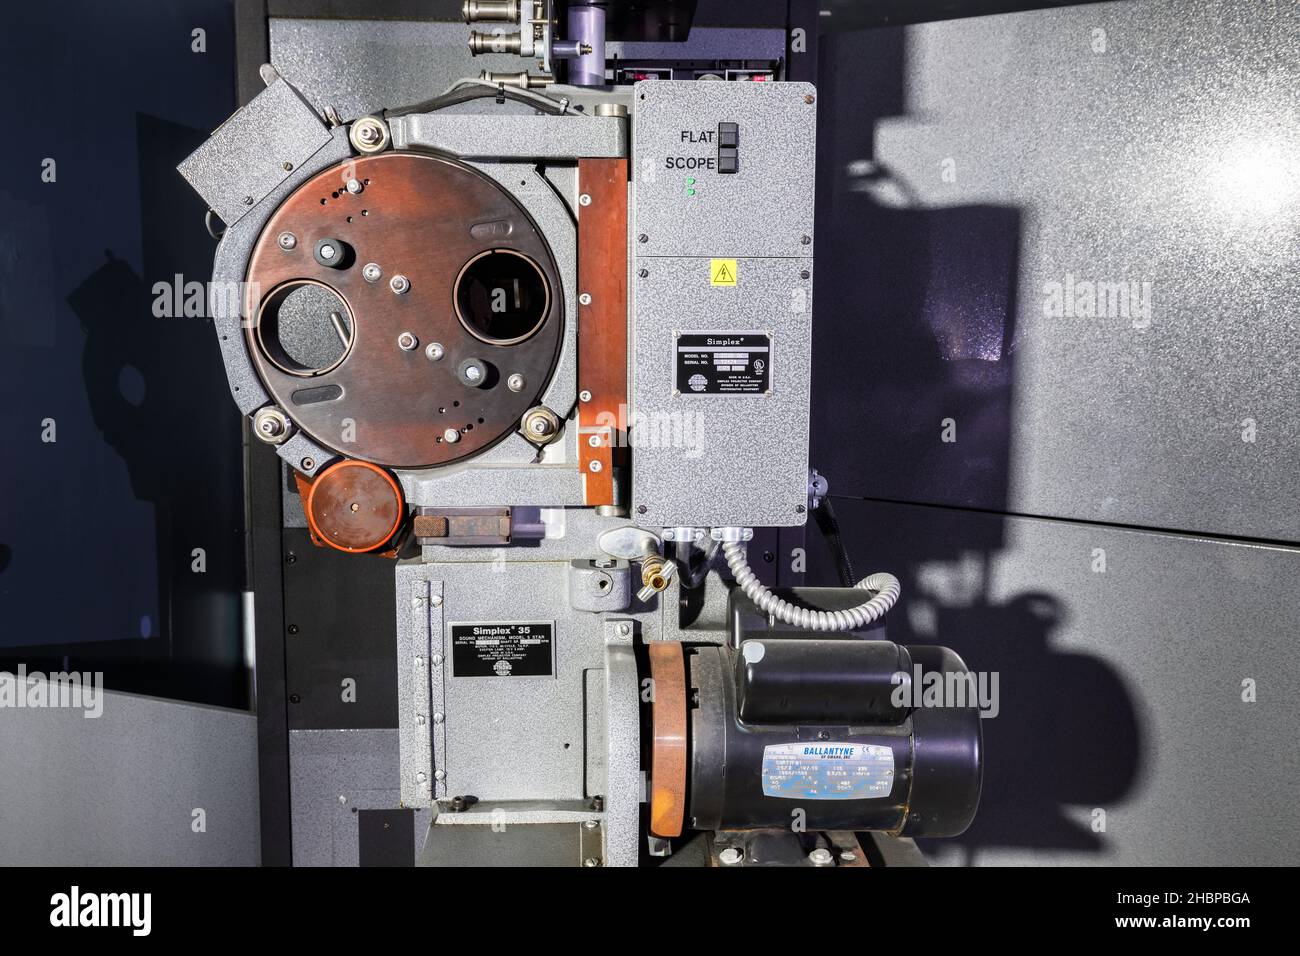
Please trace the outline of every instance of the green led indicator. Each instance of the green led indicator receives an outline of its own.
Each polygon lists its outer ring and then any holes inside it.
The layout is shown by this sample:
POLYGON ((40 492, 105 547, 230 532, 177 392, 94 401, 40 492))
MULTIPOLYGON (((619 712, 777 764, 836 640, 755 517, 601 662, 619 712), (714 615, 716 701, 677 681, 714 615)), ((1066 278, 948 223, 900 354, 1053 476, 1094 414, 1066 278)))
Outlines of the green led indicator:
POLYGON ((696 190, 688 188, 686 192, 688 196, 693 196, 696 194, 696 190))
POLYGON ((687 177, 686 182, 687 186, 692 186, 696 184, 696 179, 692 177, 687 177))

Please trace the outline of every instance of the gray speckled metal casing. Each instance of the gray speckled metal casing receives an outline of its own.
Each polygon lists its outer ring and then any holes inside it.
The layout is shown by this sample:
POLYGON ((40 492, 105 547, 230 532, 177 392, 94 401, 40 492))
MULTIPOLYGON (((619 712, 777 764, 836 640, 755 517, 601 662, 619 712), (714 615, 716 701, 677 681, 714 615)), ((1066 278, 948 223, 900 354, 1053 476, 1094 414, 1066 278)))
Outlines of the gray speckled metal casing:
POLYGON ((787 526, 804 524, 807 480, 816 122, 815 88, 805 83, 711 83, 657 81, 636 83, 631 224, 631 436, 634 458, 632 501, 637 521, 644 526, 787 526), (687 395, 674 392, 678 332, 769 332, 773 340, 770 395, 687 395), (739 172, 727 175, 707 168, 675 169, 669 160, 701 161, 716 156, 717 144, 701 134, 716 132, 719 122, 737 122, 739 129, 739 172), (714 285, 711 274, 713 259, 736 259, 736 285, 714 285))

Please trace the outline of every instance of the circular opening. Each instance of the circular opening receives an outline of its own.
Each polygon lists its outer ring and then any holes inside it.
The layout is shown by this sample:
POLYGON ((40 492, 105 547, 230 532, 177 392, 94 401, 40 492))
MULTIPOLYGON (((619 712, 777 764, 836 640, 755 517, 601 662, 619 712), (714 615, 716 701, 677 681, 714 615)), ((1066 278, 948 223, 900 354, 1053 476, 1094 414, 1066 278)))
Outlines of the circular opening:
POLYGON ((494 249, 476 255, 462 269, 455 286, 455 308, 461 323, 470 333, 484 342, 500 345, 511 345, 525 340, 538 330, 545 320, 550 306, 550 289, 544 274, 534 261, 520 253, 503 249, 494 249))
POLYGON ((314 280, 293 280, 278 287, 268 294, 260 307, 256 324, 256 341, 267 360, 281 370, 293 375, 312 376, 330 371, 342 362, 351 347, 353 336, 352 318, 346 303, 340 295, 328 286, 314 280))

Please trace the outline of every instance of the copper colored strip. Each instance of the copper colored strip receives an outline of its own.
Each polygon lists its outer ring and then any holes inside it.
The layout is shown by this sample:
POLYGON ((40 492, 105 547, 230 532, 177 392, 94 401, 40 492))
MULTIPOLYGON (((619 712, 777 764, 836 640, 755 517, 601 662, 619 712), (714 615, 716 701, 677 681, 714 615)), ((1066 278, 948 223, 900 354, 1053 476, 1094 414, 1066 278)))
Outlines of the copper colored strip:
POLYGON ((652 834, 662 837, 675 837, 682 833, 686 800, 687 714, 685 667, 681 645, 673 641, 655 641, 647 645, 653 689, 652 718, 653 742, 651 770, 650 829, 652 834))
POLYGON ((584 159, 579 161, 579 193, 591 200, 578 208, 578 293, 590 295, 590 303, 578 307, 578 391, 590 393, 590 400, 579 402, 580 460, 585 482, 585 503, 590 506, 615 504, 611 468, 614 463, 613 447, 624 447, 622 414, 627 391, 627 159, 584 159))

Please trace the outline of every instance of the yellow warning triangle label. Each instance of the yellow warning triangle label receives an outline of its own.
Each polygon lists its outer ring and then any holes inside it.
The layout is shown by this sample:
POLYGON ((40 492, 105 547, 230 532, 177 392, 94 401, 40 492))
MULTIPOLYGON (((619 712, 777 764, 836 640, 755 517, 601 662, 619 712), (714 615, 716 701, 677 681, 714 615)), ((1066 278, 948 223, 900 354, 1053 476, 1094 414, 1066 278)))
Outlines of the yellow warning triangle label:
POLYGON ((737 282, 736 259, 712 259, 710 270, 711 284, 717 286, 735 286, 737 282))

